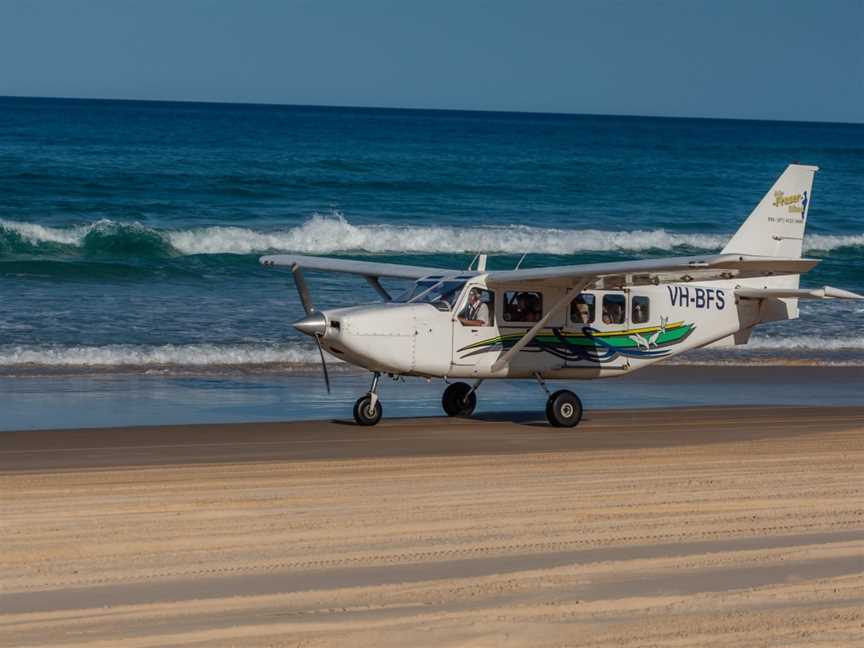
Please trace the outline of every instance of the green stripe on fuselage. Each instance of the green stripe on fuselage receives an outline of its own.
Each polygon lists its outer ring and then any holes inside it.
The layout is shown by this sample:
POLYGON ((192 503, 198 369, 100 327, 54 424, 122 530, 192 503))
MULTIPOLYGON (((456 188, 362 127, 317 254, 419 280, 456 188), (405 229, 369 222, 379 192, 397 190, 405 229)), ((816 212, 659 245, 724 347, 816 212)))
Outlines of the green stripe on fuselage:
MULTIPOLYGON (((638 342, 630 337, 638 334, 647 339, 659 331, 659 327, 647 327, 620 331, 600 332, 587 336, 583 331, 562 331, 562 336, 569 345, 591 348, 598 346, 596 339, 601 338, 607 345, 625 349, 638 347, 638 342)), ((678 322, 668 326, 658 337, 655 342, 655 346, 662 346, 676 342, 685 337, 692 331, 694 325, 678 322)), ((472 350, 500 344, 505 348, 511 346, 524 336, 526 331, 491 338, 473 343, 459 349, 461 351, 472 350)), ((540 332, 529 345, 562 344, 562 340, 550 330, 546 329, 540 332)))

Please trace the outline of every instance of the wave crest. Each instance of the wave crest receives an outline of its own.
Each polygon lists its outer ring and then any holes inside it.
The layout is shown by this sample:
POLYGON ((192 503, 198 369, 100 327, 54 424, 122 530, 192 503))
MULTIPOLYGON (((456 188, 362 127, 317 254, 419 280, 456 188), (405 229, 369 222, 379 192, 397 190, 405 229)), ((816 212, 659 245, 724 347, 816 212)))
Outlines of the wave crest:
POLYGON ((168 256, 176 253, 168 238, 161 231, 136 223, 120 223, 104 219, 89 224, 64 228, 48 227, 31 223, 4 220, 0 218, 0 251, 7 251, 13 253, 35 253, 61 250, 65 247, 77 248, 90 253, 131 254, 151 257, 156 256, 168 256))
MULTIPOLYGON (((515 225, 480 227, 387 225, 354 225, 337 213, 330 215, 315 215, 300 226, 284 229, 267 231, 235 226, 214 226, 175 230, 162 230, 147 227, 139 223, 119 223, 108 220, 63 228, 0 219, 0 251, 32 253, 61 246, 69 246, 93 252, 155 256, 179 255, 234 254, 242 255, 269 252, 293 252, 313 254, 349 253, 374 254, 397 253, 421 254, 440 253, 471 253, 482 251, 493 254, 519 254, 523 253, 568 255, 583 252, 631 252, 685 248, 704 250, 719 250, 732 235, 670 232, 664 229, 617 231, 594 229, 575 230, 515 225)), ((864 234, 838 235, 816 235, 805 238, 805 250, 827 251, 850 247, 864 247, 864 234)))
POLYGON ((755 337, 745 346, 739 347, 741 351, 754 350, 780 350, 822 352, 845 351, 859 351, 864 350, 864 337, 838 337, 826 338, 811 336, 765 337, 755 337))
MULTIPOLYGON (((206 343, 151 345, 118 344, 94 346, 80 345, 0 345, 0 372, 32 369, 55 370, 144 370, 162 368, 188 368, 198 370, 226 368, 230 369, 295 366, 300 367, 318 367, 320 360, 317 351, 303 343, 275 343, 210 344, 206 343)), ((825 338, 809 336, 755 338, 746 346, 730 349, 720 349, 711 353, 721 360, 725 357, 735 358, 750 352, 791 351, 815 353, 856 352, 864 351, 864 337, 825 338)), ((342 361, 328 354, 328 364, 344 368, 348 366, 342 361)))
MULTIPOLYGON (((277 344, 213 344, 147 345, 116 344, 103 346, 65 345, 0 345, 0 368, 29 367, 76 368, 105 367, 128 368, 172 367, 198 367, 284 365, 307 365, 320 363, 317 351, 297 345, 277 344)), ((330 362, 339 362, 334 358, 330 357, 330 362)))

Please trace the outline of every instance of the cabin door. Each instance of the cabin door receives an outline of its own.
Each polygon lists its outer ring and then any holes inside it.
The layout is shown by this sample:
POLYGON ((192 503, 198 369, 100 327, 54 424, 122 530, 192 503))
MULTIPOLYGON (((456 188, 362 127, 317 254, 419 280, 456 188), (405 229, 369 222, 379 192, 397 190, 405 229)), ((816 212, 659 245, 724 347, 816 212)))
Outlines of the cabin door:
POLYGON ((495 293, 479 285, 469 285, 458 302, 452 319, 453 327, 453 336, 452 363, 454 367, 470 367, 489 366, 497 357, 498 353, 490 353, 498 334, 495 324, 495 293))

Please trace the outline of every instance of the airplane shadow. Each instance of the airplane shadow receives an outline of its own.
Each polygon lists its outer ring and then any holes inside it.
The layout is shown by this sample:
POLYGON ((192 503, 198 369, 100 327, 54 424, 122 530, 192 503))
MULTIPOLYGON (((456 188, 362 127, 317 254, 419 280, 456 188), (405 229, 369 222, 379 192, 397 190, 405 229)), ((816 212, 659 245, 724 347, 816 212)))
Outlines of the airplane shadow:
MULTIPOLYGON (((463 418, 451 419, 445 416, 415 417, 394 417, 386 420, 393 422, 426 420, 432 423, 440 423, 452 420, 461 421, 469 421, 511 423, 528 427, 536 427, 550 429, 555 429, 548 422, 542 412, 533 410, 525 411, 485 412, 463 418)), ((353 419, 332 419, 328 421, 334 425, 360 427, 353 419)))

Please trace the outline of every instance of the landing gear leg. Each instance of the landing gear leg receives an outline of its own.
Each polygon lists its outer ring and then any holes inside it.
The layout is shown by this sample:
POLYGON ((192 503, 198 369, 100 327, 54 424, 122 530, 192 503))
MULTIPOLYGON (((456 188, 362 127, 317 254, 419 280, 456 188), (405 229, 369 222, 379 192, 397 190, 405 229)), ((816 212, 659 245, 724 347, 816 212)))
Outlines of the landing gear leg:
POLYGON ((476 408, 476 391, 483 381, 477 379, 472 386, 461 382, 451 384, 446 388, 442 397, 442 407, 447 415, 453 417, 457 416, 462 417, 470 416, 476 408))
POLYGON ((358 425, 367 426, 373 426, 379 422, 383 413, 383 408, 378 397, 378 389, 380 378, 380 372, 374 372, 373 377, 372 384, 368 393, 357 400, 354 406, 353 413, 354 418, 358 425))
POLYGON ((583 410, 581 401, 576 394, 568 390, 561 390, 551 393, 540 374, 536 372, 535 377, 548 396, 546 407, 546 417, 551 425, 557 427, 575 427, 581 421, 583 410))

